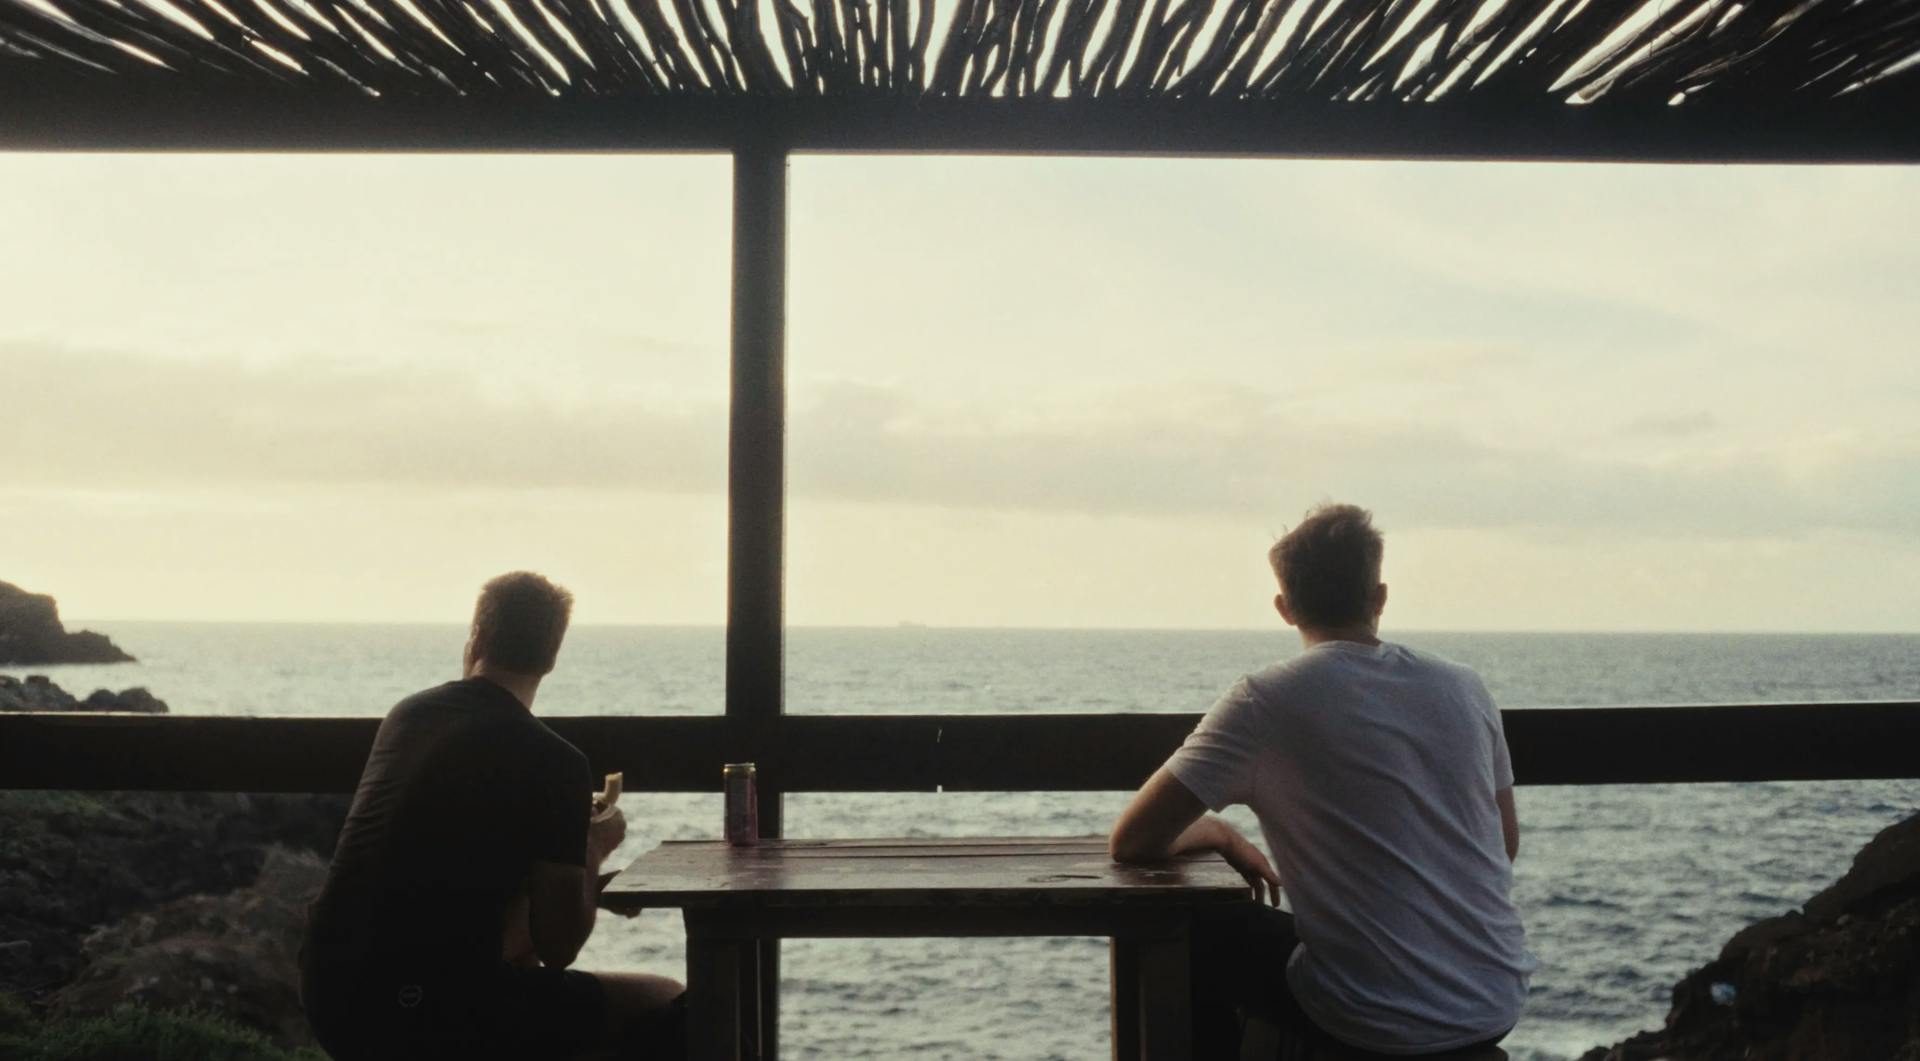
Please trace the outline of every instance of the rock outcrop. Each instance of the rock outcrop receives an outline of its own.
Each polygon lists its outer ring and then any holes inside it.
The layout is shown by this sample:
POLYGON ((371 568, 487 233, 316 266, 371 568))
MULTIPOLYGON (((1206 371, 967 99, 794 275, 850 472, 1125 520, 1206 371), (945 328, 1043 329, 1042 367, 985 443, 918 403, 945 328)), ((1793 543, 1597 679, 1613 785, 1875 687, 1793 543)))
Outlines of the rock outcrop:
POLYGON ((267 851, 264 865, 253 884, 223 894, 190 896, 130 916, 89 936, 81 947, 85 965, 76 978, 47 998, 47 1016, 55 1021, 106 1014, 129 1002, 157 1010, 211 1012, 262 1032, 282 1047, 298 1047, 312 1042, 299 1000, 298 952, 304 924, 304 908, 324 883, 327 865, 312 852, 273 847, 267 851))
POLYGON ((1585 1055, 1587 1061, 1920 1061, 1920 815, 1885 829, 1859 853, 1848 873, 1798 911, 1751 925, 1731 938, 1716 960, 1685 978, 1674 990, 1673 1005, 1664 1027, 1585 1055))
POLYGON ((130 662, 135 659, 115 645, 104 635, 90 631, 67 632, 59 618, 56 603, 50 595, 30 593, 11 584, 0 582, 0 666, 28 666, 49 664, 130 662))
POLYGON ((189 896, 227 892, 254 884, 275 845, 329 855, 348 806, 346 796, 256 795, 221 793, 101 793, 0 791, 0 990, 35 999, 72 980, 88 962, 81 943, 95 929, 189 896))
POLYGON ((96 690, 83 700, 76 698, 42 675, 31 675, 23 680, 0 674, 0 712, 95 711, 117 711, 141 713, 168 713, 168 705, 143 687, 130 688, 117 693, 104 689, 96 690))

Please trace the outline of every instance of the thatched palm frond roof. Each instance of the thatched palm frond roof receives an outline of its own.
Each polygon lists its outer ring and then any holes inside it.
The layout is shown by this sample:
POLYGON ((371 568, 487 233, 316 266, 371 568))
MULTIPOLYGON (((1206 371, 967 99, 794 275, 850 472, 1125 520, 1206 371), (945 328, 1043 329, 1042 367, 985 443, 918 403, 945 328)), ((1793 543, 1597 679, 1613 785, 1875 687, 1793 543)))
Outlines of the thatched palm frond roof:
POLYGON ((1920 101, 1920 3, 1915 0, 0 0, 0 88, 22 99, 138 100, 180 92, 249 100, 507 101, 862 101, 865 105, 965 99, 1303 104, 1464 105, 1485 108, 1788 108, 1799 114, 1865 109, 1911 121, 1920 101))

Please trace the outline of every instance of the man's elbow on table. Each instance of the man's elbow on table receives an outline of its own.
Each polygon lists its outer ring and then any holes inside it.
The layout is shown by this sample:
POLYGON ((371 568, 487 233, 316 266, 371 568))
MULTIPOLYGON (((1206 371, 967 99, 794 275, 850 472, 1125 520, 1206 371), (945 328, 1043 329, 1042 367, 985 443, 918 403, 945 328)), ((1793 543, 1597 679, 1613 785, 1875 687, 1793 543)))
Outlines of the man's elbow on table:
POLYGON ((1113 861, 1124 863, 1142 863, 1154 861, 1158 857, 1164 857, 1164 852, 1156 851, 1155 837, 1149 835, 1147 824, 1134 806, 1130 806, 1115 822, 1108 837, 1108 852, 1113 861))
POLYGON ((1109 854, 1115 861, 1131 863, 1163 861, 1175 853, 1182 836, 1203 815, 1206 808, 1169 770, 1162 768, 1150 778, 1117 820, 1109 838, 1109 854))
POLYGON ((1151 845, 1142 838, 1129 832, 1121 825, 1117 825, 1109 837, 1109 855, 1115 861, 1125 863, 1140 863, 1151 862, 1164 855, 1154 851, 1151 845))
POLYGON ((1109 855, 1116 862, 1138 864, 1160 862, 1172 857, 1172 842, 1150 823, 1144 822, 1133 816, 1123 816, 1115 825, 1109 837, 1109 855))

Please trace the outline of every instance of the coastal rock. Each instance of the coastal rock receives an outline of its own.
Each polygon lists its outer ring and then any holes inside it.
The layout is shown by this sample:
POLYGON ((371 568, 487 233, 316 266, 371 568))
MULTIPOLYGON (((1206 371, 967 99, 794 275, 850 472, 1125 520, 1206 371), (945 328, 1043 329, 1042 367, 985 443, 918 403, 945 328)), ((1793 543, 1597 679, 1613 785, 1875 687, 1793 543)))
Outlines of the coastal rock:
POLYGON ((56 603, 50 595, 30 593, 8 583, 0 582, 0 665, 25 665, 132 662, 134 658, 115 645, 104 635, 90 631, 67 632, 59 618, 56 603))
POLYGON ((130 688, 117 693, 104 689, 96 690, 82 702, 42 675, 31 675, 23 680, 0 674, 0 711, 32 712, 83 711, 117 711, 141 713, 168 713, 168 705, 143 687, 130 688))
POLYGON ((81 942, 96 928, 192 895, 221 893, 252 885, 268 861, 268 849, 279 846, 328 856, 346 812, 348 797, 211 793, 104 793, 0 791, 0 943, 0 992, 36 998, 73 979, 86 963, 81 942))
POLYGON ((32 675, 23 680, 0 674, 0 711, 69 711, 78 709, 78 701, 43 675, 32 675))
POLYGON ((132 1003, 158 1010, 191 1009, 220 1015, 263 1032, 280 1045, 291 1047, 312 1043, 299 998, 298 956, 305 907, 324 883, 327 864, 311 852, 272 847, 254 884, 218 895, 193 895, 128 917, 87 937, 81 950, 86 964, 76 978, 47 998, 48 1017, 62 1019, 109 1013, 117 1006, 132 1003))
POLYGON ((90 711, 110 711, 159 714, 168 712, 168 705, 143 687, 133 687, 117 693, 104 689, 95 690, 83 703, 83 709, 90 711))
POLYGON ((1920 814, 1884 830, 1859 853, 1847 875, 1796 911, 1752 925, 1733 936, 1715 961, 1687 976, 1674 990, 1673 1005, 1664 1027, 1586 1054, 1580 1061, 1842 1061, 1857 1059, 1920 1061, 1920 814))

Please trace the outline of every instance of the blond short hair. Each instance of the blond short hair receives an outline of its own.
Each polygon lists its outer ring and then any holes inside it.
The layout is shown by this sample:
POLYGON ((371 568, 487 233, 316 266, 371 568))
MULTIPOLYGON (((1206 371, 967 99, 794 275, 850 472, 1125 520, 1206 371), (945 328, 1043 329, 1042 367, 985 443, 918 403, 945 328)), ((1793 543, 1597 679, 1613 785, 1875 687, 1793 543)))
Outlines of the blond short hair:
POLYGON ((504 670, 542 676, 552 671, 570 620, 573 598, 570 592, 535 573, 522 571, 501 575, 484 584, 476 604, 471 629, 472 657, 504 670))

